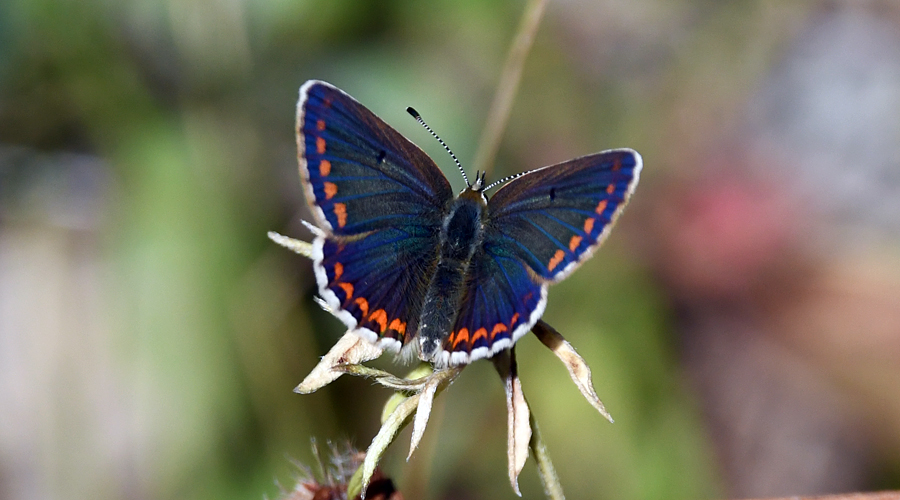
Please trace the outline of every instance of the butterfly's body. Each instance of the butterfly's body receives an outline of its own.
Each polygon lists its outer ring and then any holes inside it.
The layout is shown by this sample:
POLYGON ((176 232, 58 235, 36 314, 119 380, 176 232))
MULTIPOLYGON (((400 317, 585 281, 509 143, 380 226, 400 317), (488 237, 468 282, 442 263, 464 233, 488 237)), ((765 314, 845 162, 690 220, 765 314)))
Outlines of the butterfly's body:
POLYGON ((423 360, 434 361, 446 333, 451 330, 462 299, 471 259, 480 245, 484 228, 483 215, 488 204, 482 193, 469 187, 454 200, 442 222, 440 238, 440 256, 437 267, 426 292, 418 328, 418 355, 423 360))
POLYGON ((428 156, 347 94, 324 82, 311 81, 302 86, 297 115, 298 158, 305 191, 317 223, 312 255, 320 296, 336 316, 358 335, 387 349, 398 350, 404 346, 414 349, 420 359, 444 366, 462 364, 493 355, 512 346, 543 314, 548 286, 563 279, 598 248, 635 188, 641 167, 640 155, 629 149, 611 150, 532 171, 506 184, 488 200, 482 177, 454 198, 447 180, 428 156))

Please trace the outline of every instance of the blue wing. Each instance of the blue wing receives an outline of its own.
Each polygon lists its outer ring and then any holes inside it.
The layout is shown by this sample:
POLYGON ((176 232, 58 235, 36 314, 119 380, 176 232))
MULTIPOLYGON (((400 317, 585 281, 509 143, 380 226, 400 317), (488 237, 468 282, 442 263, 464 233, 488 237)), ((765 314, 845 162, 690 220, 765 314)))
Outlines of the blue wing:
POLYGON ((463 364, 482 357, 489 357, 510 346, 530 330, 544 312, 548 284, 561 280, 591 255, 602 242, 627 202, 638 181, 642 159, 634 150, 620 149, 590 155, 533 171, 510 182, 489 199, 487 221, 482 245, 472 258, 467 286, 453 329, 444 344, 443 359, 446 364, 463 364))
POLYGON ((434 163, 427 155, 350 96, 325 82, 309 81, 301 87, 297 111, 297 137, 300 172, 306 195, 318 225, 317 236, 313 243, 313 262, 320 295, 338 318, 359 335, 386 348, 398 349, 416 330, 427 280, 438 258, 441 222, 447 205, 453 198, 449 183, 434 163))
POLYGON ((510 347, 527 332, 542 315, 546 302, 547 285, 536 282, 525 264, 505 247, 486 242, 471 258, 466 288, 454 326, 443 346, 443 363, 455 365, 464 364, 480 358, 490 357, 502 350, 510 347))
POLYGON ((297 111, 297 137, 300 171, 307 197, 320 228, 337 236, 354 235, 373 230, 411 224, 439 226, 445 206, 453 197, 449 183, 432 160, 420 149, 347 94, 327 83, 311 80, 301 87, 297 111))
POLYGON ((421 227, 408 226, 401 228, 386 229, 370 233, 363 238, 344 241, 319 237, 314 240, 313 249, 314 267, 321 297, 325 300, 334 314, 356 333, 369 341, 395 351, 408 341, 417 330, 425 291, 438 259, 438 249, 421 227))
POLYGON ((626 205, 638 182, 643 160, 638 153, 629 149, 617 149, 586 156, 533 171, 510 182, 499 190, 488 202, 489 224, 485 231, 485 245, 504 247, 529 267, 542 282, 558 282, 588 258, 607 236, 612 226, 626 205))

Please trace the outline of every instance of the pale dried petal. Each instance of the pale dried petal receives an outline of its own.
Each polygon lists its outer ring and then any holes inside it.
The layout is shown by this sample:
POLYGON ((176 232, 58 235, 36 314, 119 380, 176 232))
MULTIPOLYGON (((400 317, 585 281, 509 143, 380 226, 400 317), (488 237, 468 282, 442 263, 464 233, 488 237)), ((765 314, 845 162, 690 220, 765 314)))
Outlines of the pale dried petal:
POLYGON ((534 326, 532 330, 541 341, 556 354, 566 367, 574 383, 592 406, 612 423, 613 419, 607 411, 592 386, 591 371, 585 361, 575 350, 558 332, 540 319, 534 326))
POLYGON ((267 234, 270 239, 276 243, 305 257, 311 258, 312 252, 312 244, 304 241, 298 240, 285 236, 273 231, 269 231, 267 234))
POLYGON ((409 451, 407 459, 408 461, 417 447, 423 435, 429 419, 435 394, 442 379, 432 376, 419 395, 419 400, 415 417, 413 424, 413 428, 409 451))
POLYGON ((517 495, 521 496, 517 479, 523 468, 528 456, 532 434, 530 422, 530 412, 517 373, 514 348, 499 354, 492 359, 497 370, 504 382, 506 395, 508 414, 508 472, 512 488, 517 495))
POLYGON ((396 408, 387 419, 376 435, 366 453, 366 456, 361 467, 361 488, 363 493, 368 486, 377 466, 385 451, 402 428, 409 417, 416 410, 420 396, 416 395, 408 398, 401 403, 396 408))
MULTIPOLYGON (((408 422, 413 411, 417 412, 415 420, 411 452, 415 449, 424 432, 431 410, 433 398, 453 381, 462 372, 462 367, 453 367, 438 371, 426 376, 433 369, 427 364, 422 364, 407 374, 406 378, 417 377, 412 380, 418 388, 413 394, 407 396, 408 391, 393 394, 386 404, 382 414, 382 426, 366 453, 366 457, 362 465, 351 480, 351 489, 347 491, 350 498, 367 488, 376 467, 384 452, 399 432, 408 422)), ((381 383, 385 377, 377 375, 375 380, 381 383)), ((365 374, 377 372, 370 368, 365 374)))
POLYGON ((335 380, 345 372, 337 367, 344 365, 355 365, 378 358, 383 353, 383 349, 359 337, 351 332, 347 332, 331 349, 305 379, 293 391, 297 393, 304 394, 311 393, 335 380))

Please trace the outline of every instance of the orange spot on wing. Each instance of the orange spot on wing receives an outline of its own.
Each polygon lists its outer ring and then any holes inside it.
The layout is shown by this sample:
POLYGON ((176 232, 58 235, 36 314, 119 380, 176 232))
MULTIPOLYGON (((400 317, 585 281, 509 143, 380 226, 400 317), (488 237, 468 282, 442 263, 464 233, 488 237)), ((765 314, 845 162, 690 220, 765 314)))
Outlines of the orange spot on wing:
POLYGON ((343 290, 346 296, 345 300, 349 300, 353 296, 354 288, 352 284, 348 283, 337 283, 337 286, 343 290))
POLYGON ((565 252, 560 249, 555 252, 548 265, 548 271, 553 271, 553 269, 557 267, 565 257, 565 252))
POLYGON ((336 184, 329 182, 324 182, 324 190, 326 195, 326 199, 330 199, 334 197, 338 190, 336 184))
POLYGON ((406 322, 402 322, 398 319, 393 319, 390 324, 388 328, 396 331, 401 335, 405 335, 406 322))
MULTIPOLYGON (((498 323, 496 324, 495 324, 490 334, 491 341, 492 340, 493 340, 498 333, 509 331, 506 325, 502 323, 498 323)), ((514 317, 514 319, 517 315, 517 313, 514 317)))
POLYGON ((469 331, 465 328, 461 328, 454 336, 453 345, 454 350, 460 343, 469 341, 469 331))
POLYGON ((476 330, 472 337, 472 342, 473 346, 480 338, 487 338, 487 330, 484 328, 478 328, 480 329, 476 330))
POLYGON ((365 298, 359 297, 355 301, 360 310, 362 314, 361 317, 365 318, 368 314, 369 305, 365 298))
POLYGON ((326 124, 324 120, 319 119, 318 121, 317 119, 316 126, 317 130, 321 131, 325 130, 326 126, 326 124))
POLYGON ((337 217, 338 221, 338 226, 342 228, 346 225, 347 217, 346 205, 343 203, 335 203, 333 208, 334 212, 337 217))
POLYGON ((594 224, 594 218, 590 218, 585 221, 584 226, 584 232, 589 235, 592 231, 594 224))
POLYGON ((317 137, 316 140, 316 149, 318 154, 324 154, 326 149, 326 143, 325 139, 321 137, 317 137))
POLYGON ((331 170, 331 165, 330 161, 324 159, 320 161, 319 167, 319 171, 320 175, 324 177, 329 175, 331 170))
POLYGON ((615 184, 611 184, 607 187, 606 192, 609 194, 613 194, 613 191, 614 193, 616 187, 615 184))
POLYGON ((374 311, 368 319, 378 324, 380 328, 379 332, 384 332, 387 327, 387 317, 386 313, 384 309, 379 309, 374 311))
POLYGON ((509 324, 511 328, 514 324, 516 324, 519 318, 519 313, 514 313, 514 314, 511 319, 509 324))
POLYGON ((595 210, 595 211, 598 215, 602 214, 605 210, 607 206, 608 202, 607 200, 603 200, 598 203, 598 204, 595 210))
POLYGON ((341 276, 342 276, 343 272, 343 265, 339 262, 334 264, 334 276, 333 281, 338 281, 341 276))
POLYGON ((620 158, 616 158, 612 167, 613 172, 614 171, 616 171, 620 170, 621 166, 621 162, 620 158))
POLYGON ((574 252, 577 249, 581 242, 583 238, 580 236, 575 235, 570 239, 569 246, 570 251, 574 252))

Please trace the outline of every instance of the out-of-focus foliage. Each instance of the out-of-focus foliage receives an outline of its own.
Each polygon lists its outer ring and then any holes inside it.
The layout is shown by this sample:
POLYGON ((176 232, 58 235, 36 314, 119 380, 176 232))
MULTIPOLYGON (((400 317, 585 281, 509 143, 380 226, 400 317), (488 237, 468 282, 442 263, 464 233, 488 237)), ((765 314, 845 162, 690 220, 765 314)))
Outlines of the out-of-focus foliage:
MULTIPOLYGON (((455 187, 463 184, 443 150, 403 110, 414 105, 465 163, 470 161, 523 5, 514 1, 134 0, 11 0, 0 3, 0 498, 273 498, 297 473, 288 456, 311 464, 309 439, 348 439, 364 450, 377 429, 386 391, 347 376, 316 394, 301 396, 291 391, 343 332, 339 322, 316 307, 310 262, 270 243, 268 229, 308 239, 300 220, 311 220, 299 186, 293 130, 297 88, 309 78, 325 79, 347 91, 436 158, 455 187)), ((643 182, 606 246, 564 283, 552 288, 545 318, 573 344, 594 370, 594 386, 617 422, 611 425, 584 401, 560 363, 532 336, 520 340, 517 355, 524 389, 569 498, 657 499, 806 494, 900 485, 900 368, 898 218, 900 143, 900 12, 893 2, 639 0, 551 1, 527 64, 493 178, 613 147, 635 147, 645 159, 643 182)), ((488 362, 471 365, 437 401, 420 449, 407 464, 402 446, 382 466, 407 498, 513 498, 506 476, 506 412, 502 385, 488 362)), ((519 481, 526 497, 541 495, 536 472, 527 465, 519 481)), ((404 371, 383 359, 378 367, 404 371)))

